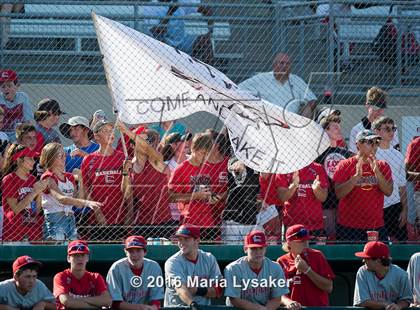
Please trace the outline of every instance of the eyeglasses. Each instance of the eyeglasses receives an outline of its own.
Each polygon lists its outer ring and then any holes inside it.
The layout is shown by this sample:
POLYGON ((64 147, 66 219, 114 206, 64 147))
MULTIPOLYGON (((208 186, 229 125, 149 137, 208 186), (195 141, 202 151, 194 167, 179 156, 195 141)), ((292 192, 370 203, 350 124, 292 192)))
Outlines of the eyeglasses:
POLYGON ((142 243, 137 241, 132 241, 128 243, 126 247, 130 247, 135 246, 145 247, 146 246, 142 243))
POLYGON ((379 140, 375 139, 371 140, 362 140, 359 142, 364 143, 365 143, 369 145, 377 145, 379 144, 379 140))
POLYGON ((300 229, 298 232, 297 232, 293 234, 290 236, 288 237, 295 237, 295 236, 299 238, 300 238, 304 237, 309 236, 309 231, 305 228, 300 229))
POLYGON ((395 132, 397 131, 397 127, 395 126, 389 127, 391 126, 385 126, 387 127, 382 127, 381 130, 385 130, 387 132, 395 132))
POLYGON ((79 245, 72 246, 68 251, 68 252, 79 251, 85 251, 89 250, 86 248, 88 247, 82 244, 77 244, 79 245))

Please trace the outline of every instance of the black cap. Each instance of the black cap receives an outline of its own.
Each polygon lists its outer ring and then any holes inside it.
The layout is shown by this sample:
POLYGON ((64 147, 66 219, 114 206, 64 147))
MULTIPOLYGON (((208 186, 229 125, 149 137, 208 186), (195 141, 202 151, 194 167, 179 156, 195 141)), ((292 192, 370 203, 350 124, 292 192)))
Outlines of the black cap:
POLYGON ((60 114, 66 114, 65 112, 61 111, 59 103, 56 100, 52 99, 46 98, 39 101, 37 111, 43 111, 55 113, 60 114))

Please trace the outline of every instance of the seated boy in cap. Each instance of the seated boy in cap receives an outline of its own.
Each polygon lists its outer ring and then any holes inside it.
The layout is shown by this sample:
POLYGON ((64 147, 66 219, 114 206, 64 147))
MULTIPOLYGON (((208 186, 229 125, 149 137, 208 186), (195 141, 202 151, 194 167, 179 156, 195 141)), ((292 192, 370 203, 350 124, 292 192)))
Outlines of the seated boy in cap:
POLYGON ((65 308, 80 309, 110 307, 112 303, 111 297, 108 291, 106 283, 104 279, 100 274, 87 271, 86 266, 89 260, 89 252, 88 244, 84 241, 80 240, 76 240, 69 243, 67 253, 67 260, 70 264, 70 268, 63 271, 55 275, 54 280, 54 286, 53 293, 57 300, 58 305, 57 309, 67 309, 65 308))
POLYGON ((283 245, 283 250, 287 253, 277 259, 277 261, 283 269, 287 280, 289 280, 290 298, 298 302, 304 306, 324 307, 329 305, 328 294, 332 292, 333 286, 333 280, 335 276, 324 255, 320 251, 309 248, 309 241, 311 238, 310 231, 304 225, 298 224, 289 227, 286 232, 286 241, 283 245))
POLYGON ((114 309, 126 310, 143 309, 154 309, 156 310, 160 308, 160 301, 164 296, 164 279, 162 275, 162 271, 158 263, 144 257, 147 251, 146 248, 147 243, 143 236, 129 236, 124 243, 125 246, 124 250, 126 257, 117 261, 110 267, 107 277, 107 282, 113 302, 112 307, 114 309))
POLYGON ((286 308, 296 310, 301 308, 300 304, 292 300, 285 295, 289 293, 282 267, 265 256, 267 247, 266 236, 263 231, 254 230, 245 236, 244 245, 244 251, 246 255, 231 263, 225 269, 225 277, 227 284, 225 291, 226 301, 226 305, 235 307, 241 309, 268 309, 273 310, 278 308, 283 304, 286 308))
POLYGON ((178 246, 180 250, 168 259, 165 264, 165 272, 167 284, 166 288, 164 301, 165 307, 171 307, 190 306, 191 309, 197 309, 198 305, 210 305, 213 298, 219 298, 222 294, 222 287, 220 283, 222 276, 216 259, 211 253, 205 252, 199 249, 200 237, 200 228, 191 224, 180 225, 175 235, 178 240, 178 246))
POLYGON ((33 119, 33 115, 31 106, 28 95, 24 92, 17 91, 20 85, 17 75, 15 71, 9 69, 5 70, 0 70, 0 106, 4 111, 4 118, 2 130, 8 134, 10 141, 15 141, 15 128, 18 123, 31 122, 33 119))
POLYGON ((50 290, 46 287, 44 283, 37 279, 38 275, 39 269, 42 264, 28 256, 21 256, 15 260, 12 267, 13 271, 13 278, 0 282, 0 309, 5 309, 12 310, 17 309, 52 310, 56 310, 55 299, 50 290))
POLYGON ((356 252, 354 255, 363 259, 364 265, 360 267, 357 273, 354 294, 354 306, 364 307, 374 309, 398 310, 409 307, 412 300, 412 294, 407 272, 392 263, 388 246, 382 242, 372 241, 365 244, 363 252, 356 252))

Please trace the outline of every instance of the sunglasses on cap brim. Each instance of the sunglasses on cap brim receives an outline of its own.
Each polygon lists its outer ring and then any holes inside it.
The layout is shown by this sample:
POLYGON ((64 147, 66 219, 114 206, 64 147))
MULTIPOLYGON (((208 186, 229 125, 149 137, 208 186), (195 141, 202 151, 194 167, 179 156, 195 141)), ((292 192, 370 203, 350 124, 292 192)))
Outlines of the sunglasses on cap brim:
POLYGON ((68 252, 74 252, 85 251, 89 251, 86 245, 81 244, 79 245, 75 245, 68 249, 68 252))
POLYGON ((294 237, 301 238, 309 236, 309 230, 305 229, 307 228, 303 228, 301 229, 297 232, 293 234, 290 236, 289 237, 289 238, 294 237))
POLYGON ((145 248, 145 244, 142 243, 137 241, 132 241, 130 242, 126 245, 127 249, 129 247, 141 247, 145 248))

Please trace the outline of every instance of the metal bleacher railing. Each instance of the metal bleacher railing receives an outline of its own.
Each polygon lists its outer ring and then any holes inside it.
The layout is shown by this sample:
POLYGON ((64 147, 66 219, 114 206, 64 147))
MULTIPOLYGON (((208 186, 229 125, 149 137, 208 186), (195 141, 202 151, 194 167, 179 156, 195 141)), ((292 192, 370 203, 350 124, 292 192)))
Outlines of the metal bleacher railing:
MULTIPOLYGON (((391 96, 388 112, 393 118, 400 131, 402 150, 404 155, 414 127, 418 131, 420 84, 420 52, 412 57, 403 51, 408 43, 403 34, 412 33, 417 45, 420 40, 420 1, 376 1, 370 0, 349 2, 344 0, 306 1, 258 1, 202 0, 201 4, 211 8, 212 14, 207 16, 197 13, 167 17, 172 21, 182 20, 185 33, 192 36, 203 35, 210 31, 212 47, 215 59, 213 65, 237 84, 261 72, 271 71, 272 60, 279 51, 288 52, 293 63, 292 72, 304 79, 317 97, 320 105, 333 104, 341 109, 344 135, 348 138, 350 129, 365 115, 364 96, 369 87, 376 85, 388 91, 391 96), (382 27, 391 16, 397 31, 395 58, 391 63, 386 63, 374 49, 374 43, 382 27)), ((0 4, 11 3, 24 3, 24 12, 0 12, 2 30, 8 29, 1 39, 0 54, 0 67, 11 68, 18 72, 20 81, 32 100, 55 94, 61 94, 64 98, 57 98, 64 107, 63 111, 73 111, 67 116, 84 115, 99 109, 110 111, 111 107, 102 60, 91 15, 92 11, 145 33, 163 17, 154 13, 154 9, 163 5, 159 1, 107 0, 38 0, 12 1, 0 0, 0 4), (93 97, 78 105, 74 100, 82 95, 82 89, 93 97)), ((178 4, 187 10, 196 8, 201 1, 178 0, 178 4)), ((190 124, 203 124, 205 119, 197 119, 190 124)), ((410 221, 414 224, 415 216, 411 207, 410 221)), ((193 132, 201 131, 201 127, 190 126, 193 132)))

